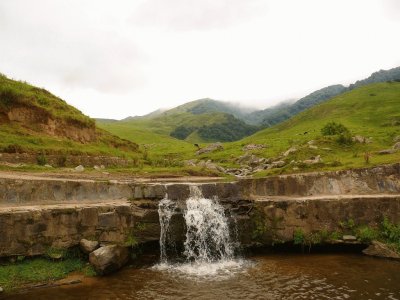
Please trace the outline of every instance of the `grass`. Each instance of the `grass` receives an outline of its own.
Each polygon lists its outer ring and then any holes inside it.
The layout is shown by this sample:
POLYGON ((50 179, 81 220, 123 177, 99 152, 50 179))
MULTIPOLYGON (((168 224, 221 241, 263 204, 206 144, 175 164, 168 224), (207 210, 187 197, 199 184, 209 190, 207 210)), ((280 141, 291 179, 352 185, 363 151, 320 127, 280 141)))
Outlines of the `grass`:
POLYGON ((25 82, 17 81, 10 79, 5 76, 0 74, 0 110, 5 111, 11 106, 20 105, 32 107, 54 116, 79 125, 83 127, 94 127, 95 123, 92 119, 82 114, 79 110, 74 107, 69 105, 63 100, 53 95, 45 89, 33 86, 25 82))
POLYGON ((10 79, 5 76, 0 74, 0 152, 16 153, 35 153, 73 155, 93 155, 116 156, 130 158, 137 158, 141 157, 138 147, 134 142, 122 139, 96 127, 95 121, 82 113, 77 109, 69 105, 63 100, 53 95, 44 89, 33 86, 25 82, 17 81, 10 79), (59 121, 68 129, 72 131, 87 130, 94 133, 95 139, 90 142, 83 143, 61 136, 54 136, 44 130, 42 125, 47 124, 48 120, 59 121), (36 121, 16 122, 17 121, 9 122, 7 115, 13 109, 21 109, 28 110, 36 121))
POLYGON ((81 272, 87 276, 94 276, 94 271, 87 265, 85 261, 79 258, 68 258, 58 261, 54 261, 42 257, 38 258, 26 259, 5 265, 0 265, 0 286, 4 288, 6 292, 8 292, 22 287, 41 283, 47 283, 64 278, 69 274, 73 272, 81 272))

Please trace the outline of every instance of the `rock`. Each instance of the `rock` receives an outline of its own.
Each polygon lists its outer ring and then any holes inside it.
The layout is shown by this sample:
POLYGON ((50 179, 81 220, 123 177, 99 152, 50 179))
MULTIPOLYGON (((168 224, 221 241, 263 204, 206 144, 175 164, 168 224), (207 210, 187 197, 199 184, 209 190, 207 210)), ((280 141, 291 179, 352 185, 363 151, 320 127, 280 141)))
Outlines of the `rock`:
POLYGON ((244 151, 246 151, 257 150, 266 148, 266 145, 260 144, 247 144, 249 145, 245 145, 242 149, 244 151))
POLYGON ((394 149, 385 149, 380 151, 377 153, 381 155, 392 154, 396 152, 396 150, 394 149))
POLYGON ((83 172, 85 169, 82 165, 78 165, 80 166, 75 167, 75 171, 79 172, 83 172))
POLYGON ((80 245, 80 249, 85 253, 88 254, 99 248, 99 242, 97 241, 92 241, 85 239, 81 239, 79 245, 80 245))
POLYGON ((373 142, 371 140, 371 138, 367 138, 363 136, 357 135, 353 137, 352 136, 352 141, 357 143, 361 143, 365 144, 373 142))
POLYGON ((394 143, 399 142, 400 142, 400 135, 396 136, 393 140, 393 142, 396 142, 394 143))
POLYGON ((309 145, 315 145, 316 143, 316 141, 315 140, 311 140, 306 143, 309 145))
POLYGON ((400 259, 400 255, 396 252, 389 248, 386 244, 376 241, 372 241, 372 244, 367 248, 362 251, 364 254, 372 256, 387 258, 400 259))
POLYGON ((252 154, 245 154, 237 159, 238 164, 247 165, 254 167, 258 166, 266 161, 264 158, 260 158, 252 154))
POLYGON ((97 165, 96 164, 93 168, 96 170, 101 170, 101 167, 97 165))
POLYGON ((310 149, 314 149, 314 150, 318 149, 318 147, 314 145, 310 145, 308 146, 310 149))
POLYGON ((105 169, 105 166, 104 165, 100 165, 101 170, 102 169, 105 169))
POLYGON ((199 155, 216 151, 224 149, 222 143, 218 142, 219 143, 215 143, 211 144, 204 148, 200 149, 197 152, 196 150, 196 155, 199 155))
POLYGON ((393 149, 398 150, 400 150, 400 142, 397 142, 393 147, 393 149))
POLYGON ((321 155, 317 155, 317 156, 312 158, 308 160, 304 160, 303 163, 308 164, 314 164, 321 163, 322 161, 321 157, 319 156, 321 155))
POLYGON ((0 285, 0 293, 4 292, 4 290, 0 285))
POLYGON ((346 242, 353 242, 357 241, 357 238, 355 236, 351 235, 343 235, 342 240, 346 242))
POLYGON ((272 162, 270 165, 270 168, 280 168, 286 165, 286 162, 284 161, 274 161, 276 162, 272 162))
POLYGON ((49 168, 54 168, 49 164, 45 164, 44 167, 49 168))
POLYGON ((118 270, 128 262, 129 258, 129 253, 128 248, 117 245, 109 245, 100 248, 90 253, 89 260, 92 265, 98 274, 105 275, 113 272, 118 270))
POLYGON ((186 166, 195 167, 196 165, 197 160, 193 159, 189 160, 184 161, 184 165, 186 166))
POLYGON ((111 174, 108 172, 102 172, 102 174, 107 175, 111 174))
POLYGON ((283 154, 284 157, 286 157, 291 154, 296 152, 299 150, 295 147, 292 147, 290 148, 285 152, 283 154))

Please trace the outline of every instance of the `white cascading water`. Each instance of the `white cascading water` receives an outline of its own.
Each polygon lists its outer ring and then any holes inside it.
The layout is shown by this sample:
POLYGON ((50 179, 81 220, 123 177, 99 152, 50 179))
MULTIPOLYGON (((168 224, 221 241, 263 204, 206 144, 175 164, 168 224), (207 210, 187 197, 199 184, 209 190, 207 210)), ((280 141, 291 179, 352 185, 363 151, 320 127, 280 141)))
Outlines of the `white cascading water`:
POLYGON ((169 264, 166 249, 168 243, 169 227, 169 223, 177 207, 175 203, 166 197, 159 203, 159 214, 161 228, 160 239, 160 258, 161 264, 155 267, 160 270, 178 271, 187 275, 199 276, 220 275, 230 275, 233 270, 239 269, 242 265, 243 261, 234 259, 234 248, 231 238, 229 228, 228 219, 225 215, 224 208, 215 200, 204 198, 200 189, 196 186, 190 186, 190 195, 186 202, 186 208, 183 215, 186 225, 186 239, 184 243, 184 255, 186 259, 186 263, 180 264, 169 264))
POLYGON ((175 211, 176 207, 176 203, 168 199, 168 197, 166 194, 165 198, 160 201, 158 209, 159 219, 161 229, 160 232, 160 261, 164 264, 168 262, 167 251, 169 231, 169 227, 170 221, 175 211))
POLYGON ((185 248, 184 254, 189 261, 200 263, 204 262, 208 263, 220 260, 225 260, 233 258, 234 251, 230 236, 229 229, 228 220, 225 215, 223 207, 215 200, 208 199, 204 198, 200 190, 197 186, 190 186, 191 192, 189 199, 186 202, 186 210, 184 213, 184 217, 186 224, 186 240, 184 244, 185 248))

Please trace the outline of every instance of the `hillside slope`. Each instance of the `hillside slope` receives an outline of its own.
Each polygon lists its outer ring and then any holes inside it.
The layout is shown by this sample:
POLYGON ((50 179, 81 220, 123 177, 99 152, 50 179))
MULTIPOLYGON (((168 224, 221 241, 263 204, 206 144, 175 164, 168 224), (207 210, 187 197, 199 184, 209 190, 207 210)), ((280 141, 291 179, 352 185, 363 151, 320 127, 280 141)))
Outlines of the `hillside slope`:
POLYGON ((400 160, 400 151, 384 155, 377 154, 382 150, 392 148, 396 141, 400 141, 400 83, 393 82, 389 83, 378 83, 357 88, 311 108, 293 117, 288 121, 260 131, 239 141, 225 145, 225 150, 205 156, 204 159, 209 159, 229 165, 234 165, 237 158, 244 154, 242 147, 248 144, 262 144, 267 148, 251 151, 257 156, 285 161, 285 167, 280 169, 274 169, 266 172, 292 172, 301 169, 304 165, 294 165, 289 162, 306 160, 319 155, 324 163, 305 167, 320 169, 360 167, 365 165, 365 153, 370 154, 370 163, 375 164, 395 162, 400 160), (342 124, 350 130, 350 136, 361 136, 366 138, 367 143, 351 142, 340 140, 338 136, 322 136, 321 129, 331 121, 342 124), (285 156, 281 154, 293 147, 294 151, 285 156), (234 157, 227 161, 226 157, 234 157))
POLYGON ((138 145, 133 142, 122 139, 96 127, 95 121, 83 114, 78 110, 64 101, 45 90, 19 81, 12 80, 1 74, 0 76, 0 152, 27 152, 35 153, 42 150, 48 153, 70 152, 75 154, 134 155, 138 155, 138 145))
POLYGON ((209 99, 200 99, 157 114, 150 114, 141 118, 135 117, 122 120, 118 122, 105 122, 99 121, 100 126, 116 134, 119 134, 119 129, 122 125, 125 129, 129 128, 133 131, 146 131, 160 135, 172 137, 181 140, 185 140, 193 143, 212 142, 218 141, 223 142, 238 140, 255 132, 258 128, 247 124, 243 121, 228 113, 228 111, 239 115, 240 109, 225 103, 209 99))

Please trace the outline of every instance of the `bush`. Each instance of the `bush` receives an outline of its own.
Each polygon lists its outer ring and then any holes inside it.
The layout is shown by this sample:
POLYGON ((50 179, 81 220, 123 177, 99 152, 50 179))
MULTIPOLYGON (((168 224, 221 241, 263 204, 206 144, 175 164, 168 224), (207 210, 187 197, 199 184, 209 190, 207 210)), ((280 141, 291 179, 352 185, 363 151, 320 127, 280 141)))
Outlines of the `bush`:
POLYGON ((23 153, 24 151, 24 150, 20 145, 16 144, 13 144, 9 145, 3 148, 3 152, 6 153, 23 153))
POLYGON ((363 227, 358 228, 357 233, 358 238, 363 242, 368 243, 372 241, 377 239, 379 235, 377 231, 374 229, 367 226, 363 226, 363 227))
POLYGON ((303 245, 305 242, 305 235, 302 229, 297 229, 294 231, 293 240, 294 244, 297 245, 303 245))
POLYGON ((61 155, 57 157, 56 162, 57 167, 66 167, 67 157, 66 155, 61 155))
POLYGON ((353 141, 350 133, 348 132, 340 134, 339 135, 336 140, 336 142, 340 145, 349 145, 353 144, 353 141))
POLYGON ((327 123, 321 130, 322 135, 326 136, 333 135, 343 135, 347 134, 350 135, 350 132, 348 128, 343 125, 343 124, 332 121, 332 122, 327 123))
POLYGON ((37 164, 43 166, 47 164, 47 160, 45 155, 44 152, 42 152, 38 154, 37 157, 37 164))

